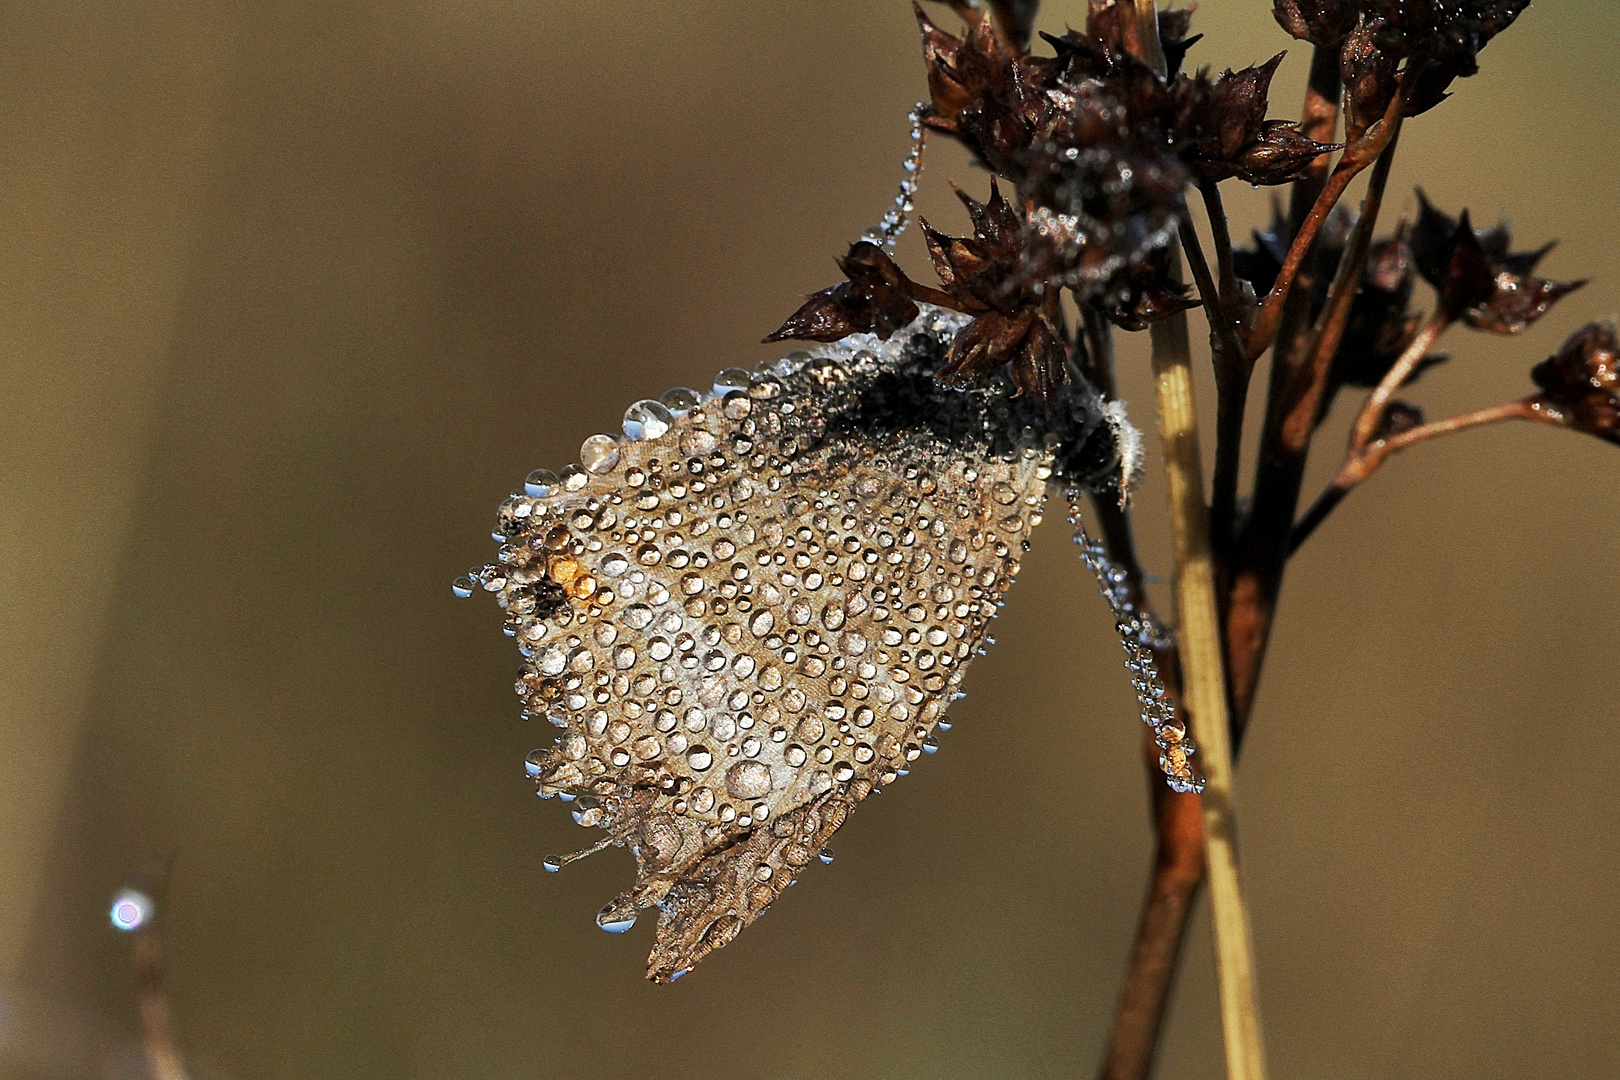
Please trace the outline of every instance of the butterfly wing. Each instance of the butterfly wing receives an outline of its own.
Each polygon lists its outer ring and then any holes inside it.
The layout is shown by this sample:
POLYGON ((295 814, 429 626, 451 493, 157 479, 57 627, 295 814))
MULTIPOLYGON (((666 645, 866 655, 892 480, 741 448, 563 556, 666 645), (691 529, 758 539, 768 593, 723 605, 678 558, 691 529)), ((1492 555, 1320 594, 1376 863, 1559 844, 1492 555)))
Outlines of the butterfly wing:
POLYGON ((958 320, 927 309, 912 327, 884 343, 865 335, 788 359, 760 373, 723 372, 714 394, 666 394, 675 408, 640 401, 626 415, 626 439, 595 436, 582 449, 583 464, 538 497, 516 496, 501 509, 502 553, 482 582, 497 595, 526 657, 518 687, 528 711, 565 729, 554 747, 530 757, 541 794, 573 797, 576 821, 602 828, 637 856, 638 879, 597 916, 604 928, 627 928, 638 910, 657 905, 661 913, 648 976, 658 982, 677 977, 752 921, 791 883, 865 795, 897 778, 920 753, 977 652, 1042 510, 1052 468, 1101 425, 1095 404, 1066 402, 1056 426, 1050 410, 1010 397, 1002 386, 975 393, 942 390, 931 379, 958 320))

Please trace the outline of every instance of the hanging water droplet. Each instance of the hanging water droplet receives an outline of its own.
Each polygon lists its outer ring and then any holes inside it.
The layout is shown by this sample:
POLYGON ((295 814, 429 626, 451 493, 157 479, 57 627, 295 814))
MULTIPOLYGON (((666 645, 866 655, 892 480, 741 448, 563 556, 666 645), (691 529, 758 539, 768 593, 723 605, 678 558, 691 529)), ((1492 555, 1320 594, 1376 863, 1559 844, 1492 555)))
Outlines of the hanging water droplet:
POLYGON ((545 871, 554 873, 560 871, 564 863, 562 858, 558 855, 552 854, 544 857, 542 865, 545 871))
POLYGON ((565 490, 572 492, 581 490, 589 482, 589 475, 583 471, 579 465, 570 464, 564 467, 560 475, 561 485, 565 490))
POLYGON ((616 912, 611 904, 601 910, 596 919, 597 925, 603 930, 610 933, 622 933, 632 928, 636 921, 636 915, 634 911, 628 913, 616 912))
POLYGON ((544 757, 546 752, 542 749, 535 749, 526 756, 525 763, 525 769, 526 775, 532 778, 539 776, 542 770, 544 757))
POLYGON ((539 498, 544 497, 555 487, 559 484, 559 479, 556 473, 548 469, 539 468, 529 473, 525 480, 525 491, 528 496, 539 498))
POLYGON ((821 849, 818 855, 819 860, 824 864, 831 864, 834 860, 834 855, 832 851, 828 846, 821 849))
POLYGON ((633 440, 656 439, 668 432, 673 423, 674 418, 670 410, 658 401, 644 399, 633 404, 626 410, 623 419, 623 429, 626 437, 633 440))
POLYGON ((470 578, 466 576, 456 577, 452 583, 452 591, 455 596, 461 598, 467 598, 471 596, 475 588, 474 584, 470 578))
POLYGON ((602 475, 610 472, 619 463, 620 455, 618 441, 610 435, 599 434, 590 437, 582 444, 580 452, 580 461, 583 468, 588 472, 595 475, 602 475))

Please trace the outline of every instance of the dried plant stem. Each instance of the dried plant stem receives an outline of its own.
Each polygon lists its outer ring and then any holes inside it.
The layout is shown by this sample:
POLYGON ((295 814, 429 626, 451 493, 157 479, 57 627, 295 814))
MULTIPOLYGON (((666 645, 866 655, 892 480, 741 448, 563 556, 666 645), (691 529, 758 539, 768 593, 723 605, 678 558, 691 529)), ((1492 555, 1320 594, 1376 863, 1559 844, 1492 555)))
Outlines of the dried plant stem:
POLYGON ((1451 323, 1451 318, 1443 313, 1437 313, 1426 321, 1410 344, 1370 394, 1353 427, 1350 438, 1350 453, 1354 455, 1371 442, 1390 399, 1394 393, 1411 375, 1428 350, 1451 323))
POLYGON ((1144 756, 1152 798, 1157 841, 1153 871, 1100 1073, 1100 1080, 1145 1080, 1150 1072, 1184 934, 1205 869, 1201 797, 1195 794, 1170 791, 1156 761, 1160 752, 1150 735, 1145 735, 1144 756))
POLYGON ((1264 1080, 1266 1073, 1254 981, 1254 968, 1248 920, 1238 874, 1232 767, 1220 625, 1204 496, 1187 323, 1184 312, 1152 325, 1152 355, 1169 487, 1174 544, 1178 631, 1186 703, 1207 781, 1201 800, 1205 849, 1212 901, 1222 1017, 1229 1080, 1264 1080))
MULTIPOLYGON (((1264 1080, 1265 1070, 1248 921, 1238 876, 1223 652, 1193 391, 1188 321, 1184 311, 1152 324, 1151 335, 1159 420, 1168 478, 1174 547, 1178 638, 1184 694, 1192 733, 1200 748, 1207 785, 1200 800, 1205 861, 1211 885, 1221 1009, 1229 1080, 1264 1080)), ((1138 943, 1141 956, 1133 954, 1131 971, 1153 981, 1147 989, 1167 990, 1196 881, 1173 880, 1156 865, 1154 883, 1176 886, 1163 897, 1151 890, 1138 943)), ((1167 72, 1154 0, 1135 0, 1137 38, 1133 50, 1163 77, 1167 72)), ((1125 1011, 1132 1001, 1122 998, 1120 1021, 1129 1024, 1136 1018, 1125 1011)), ((1162 1009, 1162 995, 1151 1019, 1155 1038, 1162 1009)), ((1179 276, 1179 253, 1171 247, 1172 276, 1179 276)), ((1199 868, 1189 864, 1180 877, 1189 878, 1199 868)), ((1162 839, 1166 824, 1156 819, 1162 839)))
MULTIPOLYGON (((1309 262, 1305 263, 1283 308, 1271 365, 1266 409, 1250 508, 1244 516, 1234 554, 1225 611, 1228 672, 1234 747, 1240 747, 1261 671, 1286 558, 1286 542, 1297 508, 1304 470, 1304 455, 1286 449, 1282 436, 1310 343, 1310 300, 1314 271, 1309 262)), ((1304 132, 1316 142, 1331 143, 1336 131, 1340 93, 1339 49, 1319 46, 1314 50, 1302 116, 1304 132)), ((1296 183, 1291 194, 1290 223, 1297 233, 1325 186, 1331 161, 1324 153, 1296 183)))
MULTIPOLYGON (((1157 841, 1153 869, 1099 1075, 1100 1080, 1146 1080, 1150 1073, 1186 928, 1205 869, 1201 800, 1199 794, 1172 792, 1158 762, 1161 752, 1148 728, 1144 728, 1143 755, 1157 841)), ((1144 576, 1135 551, 1129 513, 1111 498, 1093 496, 1094 518, 1111 559, 1124 570, 1130 598, 1140 611, 1152 615, 1144 587, 1144 576)), ((1178 658, 1173 647, 1155 650, 1155 661, 1174 705, 1181 710, 1178 658)), ((1097 356, 1108 354, 1106 323, 1099 326, 1097 356)))
POLYGON ((148 926, 133 932, 131 947, 144 1052, 152 1080, 188 1080, 181 1056, 174 1042, 170 1014, 162 981, 162 957, 161 944, 155 928, 148 926))
MULTIPOLYGON (((1217 394, 1216 458, 1210 519, 1212 550, 1223 577, 1233 535, 1244 413, 1252 365, 1245 358, 1237 326, 1229 316, 1221 287, 1216 284, 1191 221, 1183 218, 1179 232, 1210 331, 1210 339, 1217 394)), ((1218 253, 1222 247, 1220 239, 1225 232, 1224 219, 1220 228, 1212 228, 1218 253)), ((1230 263, 1229 240, 1222 261, 1230 263)), ((1212 216, 1219 210, 1219 203, 1211 205, 1212 216)))
POLYGON ((1305 365, 1297 373, 1288 411, 1280 433, 1283 446, 1292 453, 1303 455, 1308 449, 1311 435, 1323 411, 1330 388, 1331 368, 1347 327, 1353 302, 1365 269, 1399 133, 1397 128, 1373 169, 1355 228, 1343 253, 1305 365))
POLYGON ((1402 90, 1394 94, 1384 116, 1361 137, 1350 143, 1324 184, 1294 237, 1273 287, 1261 304, 1249 336, 1248 355, 1251 360, 1257 359, 1276 339, 1283 309, 1304 259, 1321 228, 1353 179, 1383 153, 1396 134, 1409 91, 1403 86, 1402 90))

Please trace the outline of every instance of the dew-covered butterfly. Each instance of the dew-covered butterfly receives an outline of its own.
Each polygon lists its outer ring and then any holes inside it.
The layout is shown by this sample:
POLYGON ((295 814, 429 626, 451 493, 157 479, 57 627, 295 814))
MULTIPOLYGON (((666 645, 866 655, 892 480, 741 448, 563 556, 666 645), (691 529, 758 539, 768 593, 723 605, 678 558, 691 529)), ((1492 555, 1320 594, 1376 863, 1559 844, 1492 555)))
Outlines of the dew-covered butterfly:
MULTIPOLYGON (((884 340, 861 334, 748 371, 722 370, 708 393, 679 389, 629 406, 622 436, 593 435, 561 476, 540 470, 498 510, 499 559, 455 584, 463 596, 479 586, 495 595, 524 659, 517 686, 526 714, 562 728, 553 746, 531 753, 526 766, 542 797, 570 800, 577 823, 605 830, 598 845, 628 845, 638 861, 637 879, 596 916, 604 930, 625 930, 649 906, 660 912, 648 978, 673 981, 752 922, 818 854, 855 806, 930 750, 970 659, 989 643, 988 630, 1054 483, 1074 491, 1117 474, 1121 423, 1078 375, 1049 402, 1018 395, 1000 374, 967 391, 943 388, 933 376, 965 318, 926 306, 912 324, 884 340)), ((1115 608, 1147 718, 1159 733, 1172 783, 1193 786, 1189 742, 1163 702, 1150 657, 1152 629, 1136 618, 1099 546, 1084 549, 1115 608)), ((546 860, 554 870, 579 855, 546 860)))

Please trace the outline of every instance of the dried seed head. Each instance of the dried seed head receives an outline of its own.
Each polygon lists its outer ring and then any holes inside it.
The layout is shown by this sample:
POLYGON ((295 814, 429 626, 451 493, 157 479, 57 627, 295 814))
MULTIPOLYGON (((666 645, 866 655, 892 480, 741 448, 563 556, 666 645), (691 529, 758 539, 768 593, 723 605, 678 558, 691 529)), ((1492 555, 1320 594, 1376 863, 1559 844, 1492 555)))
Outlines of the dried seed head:
POLYGON ((597 916, 604 929, 627 929, 637 910, 656 905, 661 914, 648 977, 668 981, 732 938, 779 895, 867 793, 901 776, 922 752, 977 652, 1044 505, 1049 477, 1085 483, 1115 467, 1114 435, 1094 394, 1079 381, 1044 406, 1012 395, 1004 374, 974 393, 944 390, 932 376, 965 318, 926 307, 917 321, 885 342, 866 334, 747 373, 723 371, 713 394, 672 393, 681 409, 641 401, 626 414, 627 436, 537 497, 517 494, 500 509, 501 555, 478 578, 497 598, 526 659, 517 685, 529 715, 545 716, 564 730, 554 747, 531 754, 528 767, 542 794, 572 798, 575 818, 634 850, 638 879, 597 916))
POLYGON ((1558 300, 1584 285, 1584 280, 1565 282, 1536 278, 1532 272, 1553 245, 1525 252, 1509 252, 1510 236, 1505 223, 1488 230, 1473 228, 1466 210, 1456 220, 1432 206, 1419 189, 1420 215, 1412 233, 1412 247, 1416 269, 1438 290, 1441 310, 1474 328, 1505 335, 1520 333, 1549 310, 1558 300))
POLYGON ((1569 337, 1555 354, 1535 367, 1531 376, 1542 391, 1534 400, 1535 406, 1575 429, 1620 444, 1620 339, 1611 323, 1595 322, 1582 327, 1569 337))

